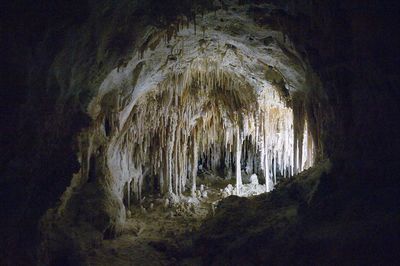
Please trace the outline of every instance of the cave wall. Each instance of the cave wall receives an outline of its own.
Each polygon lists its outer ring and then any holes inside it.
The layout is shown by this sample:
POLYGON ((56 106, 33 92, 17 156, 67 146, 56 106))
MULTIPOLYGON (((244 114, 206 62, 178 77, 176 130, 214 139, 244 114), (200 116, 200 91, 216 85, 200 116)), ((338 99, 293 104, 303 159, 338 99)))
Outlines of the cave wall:
MULTIPOLYGON (((72 174, 80 170, 80 165, 76 155, 79 149, 77 137, 80 130, 89 126, 89 118, 86 113, 86 109, 92 95, 99 82, 96 75, 101 79, 123 56, 131 48, 124 46, 126 42, 134 41, 135 36, 130 32, 122 35, 112 30, 115 26, 126 29, 131 26, 125 23, 125 19, 132 14, 130 5, 128 1, 120 4, 124 7, 116 11, 116 6, 112 3, 103 2, 92 5, 86 2, 52 1, 43 1, 39 3, 31 3, 24 1, 11 1, 6 3, 2 20, 2 59, 1 102, 2 107, 1 120, 2 125, 1 140, 2 145, 1 168, 1 194, 3 214, 1 236, 1 259, 8 263, 30 264, 36 260, 36 245, 39 238, 38 223, 40 218, 50 206, 54 206, 71 181, 72 174), (121 16, 113 16, 113 12, 117 12, 121 16), (27 234, 33 237, 26 238, 27 234)), ((136 24, 136 15, 130 21, 136 24)))
POLYGON ((185 13, 189 16, 190 1, 166 3, 158 1, 98 1, 94 2, 84 1, 7 1, 2 3, 1 22, 1 96, 1 120, 2 128, 0 137, 2 150, 1 159, 1 209, 4 219, 1 220, 1 264, 31 264, 36 261, 39 236, 39 220, 49 208, 58 205, 60 197, 68 186, 77 183, 70 179, 85 162, 80 162, 77 155, 81 145, 86 146, 90 141, 83 137, 78 140, 79 132, 90 125, 86 110, 92 96, 110 69, 126 64, 127 56, 135 47, 135 39, 141 34, 142 24, 159 23, 163 25, 180 13, 185 13))
MULTIPOLYGON (((2 61, 1 94, 1 128, 1 196, 3 213, 1 239, 1 259, 7 262, 6 258, 25 264, 35 260, 38 235, 38 221, 48 208, 54 207, 82 163, 76 155, 79 149, 78 133, 90 124, 86 112, 87 105, 100 83, 110 70, 127 62, 125 57, 134 47, 130 46, 141 33, 141 23, 146 24, 146 19, 159 15, 161 23, 172 19, 179 13, 191 14, 190 0, 178 5, 175 1, 150 1, 135 8, 136 2, 123 1, 117 4, 106 1, 83 3, 57 1, 51 4, 45 1, 35 4, 20 2, 6 3, 7 16, 2 16, 1 41, 2 61), (180 8, 172 10, 168 7, 175 5, 180 8), (34 234, 32 238, 26 239, 26 234, 34 234)), ((326 187, 341 183, 350 191, 370 191, 378 187, 385 188, 392 184, 397 189, 396 157, 399 146, 399 128, 395 123, 399 109, 396 101, 398 77, 395 71, 399 59, 398 52, 399 43, 394 25, 399 25, 397 14, 400 4, 389 1, 365 1, 362 5, 356 1, 331 1, 270 1, 281 8, 272 12, 272 18, 263 16, 268 10, 254 10, 254 16, 260 24, 268 23, 288 34, 316 72, 319 78, 309 78, 311 88, 322 86, 328 95, 327 102, 313 102, 313 97, 306 99, 309 103, 305 108, 313 108, 319 122, 315 127, 323 132, 319 141, 324 144, 323 152, 333 160, 335 179, 327 181, 326 187)), ((203 7, 210 7, 209 2, 199 4, 199 11, 203 7)), ((320 90, 316 89, 312 92, 318 94, 320 90)))
POLYGON ((371 177, 376 174, 380 175, 388 181, 392 178, 394 173, 383 173, 379 165, 385 165, 393 170, 392 160, 390 154, 394 154, 398 147, 398 140, 392 141, 389 136, 398 132, 399 127, 393 124, 393 116, 398 113, 393 97, 396 93, 394 89, 396 77, 393 66, 397 64, 399 59, 398 52, 395 48, 399 44, 399 39, 393 36, 393 25, 398 25, 399 21, 394 14, 398 11, 399 5, 386 1, 366 1, 361 5, 355 1, 347 1, 343 3, 335 1, 326 1, 326 3, 314 3, 304 7, 294 8, 301 18, 295 19, 291 22, 291 18, 285 19, 285 15, 278 15, 283 21, 291 35, 304 49, 307 54, 311 64, 320 77, 324 88, 328 94, 330 105, 333 109, 334 119, 329 119, 327 127, 329 132, 325 142, 328 156, 342 163, 340 167, 353 168, 355 177, 365 175, 371 177), (299 27, 307 30, 300 32, 299 27))

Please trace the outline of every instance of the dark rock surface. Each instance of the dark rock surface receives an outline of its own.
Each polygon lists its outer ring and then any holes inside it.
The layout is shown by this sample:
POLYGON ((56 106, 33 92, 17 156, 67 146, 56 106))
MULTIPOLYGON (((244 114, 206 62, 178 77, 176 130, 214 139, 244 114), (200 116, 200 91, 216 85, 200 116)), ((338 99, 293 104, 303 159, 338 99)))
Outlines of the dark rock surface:
POLYGON ((381 265, 395 265, 399 257, 398 251, 399 240, 398 229, 399 214, 396 207, 394 189, 387 189, 370 193, 366 193, 362 196, 340 191, 325 183, 333 176, 328 163, 325 162, 281 184, 271 193, 258 196, 249 199, 232 196, 222 201, 218 207, 215 216, 205 222, 195 236, 193 249, 196 255, 202 258, 202 265, 381 265), (387 198, 385 202, 373 203, 379 198, 387 198), (332 189, 335 193, 324 191, 328 188, 332 189))

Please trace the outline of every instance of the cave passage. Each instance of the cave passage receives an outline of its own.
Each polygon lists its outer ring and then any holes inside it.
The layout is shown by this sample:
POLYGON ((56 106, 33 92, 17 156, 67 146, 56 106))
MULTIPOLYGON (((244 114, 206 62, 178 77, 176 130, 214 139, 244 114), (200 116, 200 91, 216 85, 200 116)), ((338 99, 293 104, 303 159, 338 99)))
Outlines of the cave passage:
POLYGON ((320 145, 317 118, 313 111, 306 108, 305 101, 311 88, 312 70, 296 51, 284 33, 259 27, 243 8, 240 19, 222 10, 219 15, 211 13, 204 15, 197 25, 203 30, 200 34, 196 29, 196 25, 184 18, 162 30, 151 28, 145 34, 138 53, 132 60, 121 63, 101 84, 98 94, 89 105, 89 111, 96 122, 93 134, 104 136, 107 148, 105 161, 109 172, 111 185, 127 207, 133 201, 140 203, 147 196, 180 198, 201 196, 202 179, 213 176, 230 185, 228 189, 221 188, 224 197, 228 195, 249 196, 271 191, 280 179, 292 176, 312 166, 320 149, 320 145))
POLYGON ((140 201, 143 194, 173 194, 181 197, 189 190, 192 196, 200 195, 197 173, 211 173, 224 179, 236 178, 236 184, 231 191, 225 191, 229 195, 247 196, 271 191, 280 178, 289 177, 313 165, 313 141, 305 121, 301 132, 297 134, 295 140, 293 111, 272 85, 256 88, 234 73, 223 71, 216 61, 205 59, 196 59, 183 73, 172 73, 153 91, 144 96, 133 109, 127 122, 128 126, 120 136, 119 149, 133 156, 132 161, 137 168, 136 175, 127 181, 131 186, 130 190, 136 195, 136 200, 140 201), (243 186, 243 178, 254 185, 252 190, 243 186), (265 185, 258 184, 258 179, 262 175, 265 185))
MULTIPOLYGON (((304 55, 298 52, 286 33, 259 25, 249 11, 249 6, 238 6, 234 13, 229 10, 221 9, 193 18, 180 16, 173 22, 158 27, 149 25, 143 29, 131 55, 118 59, 116 66, 108 72, 86 107, 92 123, 78 135, 80 171, 73 176, 71 184, 65 191, 58 212, 66 218, 60 220, 60 227, 68 227, 68 219, 79 220, 95 228, 92 232, 94 238, 106 241, 117 238, 116 243, 123 245, 124 238, 134 234, 138 237, 134 243, 136 252, 140 253, 142 241, 171 239, 171 234, 186 234, 183 229, 198 230, 201 223, 218 210, 219 203, 231 196, 243 198, 271 192, 282 181, 298 174, 314 165, 322 156, 322 113, 319 107, 324 96, 318 80, 304 55)), ((90 247, 89 238, 79 237, 78 242, 87 243, 85 250, 90 247)), ((101 256, 95 255, 90 258, 101 261, 101 256)))

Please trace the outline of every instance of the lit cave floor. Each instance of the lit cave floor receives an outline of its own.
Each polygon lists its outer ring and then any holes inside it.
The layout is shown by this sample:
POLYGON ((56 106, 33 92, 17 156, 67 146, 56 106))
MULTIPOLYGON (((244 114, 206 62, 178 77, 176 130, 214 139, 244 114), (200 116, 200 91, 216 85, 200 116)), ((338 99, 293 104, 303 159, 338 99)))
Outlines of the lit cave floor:
MULTIPOLYGON (((341 242, 336 236, 342 231, 342 224, 333 228, 330 224, 322 227, 317 224, 311 223, 309 228, 299 230, 299 208, 312 198, 320 181, 320 177, 329 172, 330 166, 329 161, 307 170, 294 177, 281 181, 271 193, 264 193, 258 196, 250 197, 228 197, 224 199, 223 192, 228 185, 234 183, 236 179, 226 180, 221 179, 217 182, 211 182, 207 179, 199 180, 199 184, 204 184, 207 197, 197 197, 198 203, 188 203, 196 199, 187 196, 183 198, 181 202, 171 207, 166 207, 165 199, 146 198, 143 205, 146 210, 136 205, 131 208, 132 216, 127 220, 124 231, 119 237, 113 240, 104 240, 100 247, 92 249, 86 257, 86 265, 262 265, 269 261, 274 261, 273 265, 290 265, 297 264, 292 260, 300 256, 305 265, 310 265, 306 253, 302 253, 304 249, 303 244, 307 243, 317 249, 322 246, 312 244, 321 241, 329 240, 325 250, 313 250, 314 254, 321 251, 323 255, 341 242), (214 213, 212 205, 218 205, 214 213), (296 251, 289 254, 288 250, 296 251), (153 209, 149 206, 153 202, 153 209)), ((243 185, 245 189, 251 187, 256 190, 265 186, 248 183, 243 185)), ((329 263, 329 258, 319 257, 316 259, 324 264, 329 263)))
POLYGON ((231 183, 235 183, 234 179, 226 180, 210 181, 206 179, 203 183, 207 196, 194 198, 187 196, 180 202, 171 206, 167 206, 165 199, 157 199, 149 198, 144 200, 143 204, 144 208, 137 206, 131 206, 131 217, 127 219, 123 233, 117 238, 113 240, 104 240, 100 248, 92 249, 88 256, 88 265, 95 265, 201 265, 201 258, 193 257, 191 253, 193 236, 195 231, 198 231, 202 223, 209 217, 213 215, 213 207, 226 195, 220 192, 231 183))
POLYGON ((198 229, 203 221, 207 216, 211 209, 208 203, 203 203, 196 207, 195 212, 186 211, 178 214, 179 207, 164 208, 163 203, 156 203, 153 209, 143 213, 141 209, 137 207, 131 209, 134 215, 126 221, 125 228, 121 236, 113 240, 104 240, 101 247, 93 250, 89 255, 89 265, 173 265, 177 263, 177 257, 181 257, 181 253, 190 248, 191 244, 191 236, 193 231, 198 229))

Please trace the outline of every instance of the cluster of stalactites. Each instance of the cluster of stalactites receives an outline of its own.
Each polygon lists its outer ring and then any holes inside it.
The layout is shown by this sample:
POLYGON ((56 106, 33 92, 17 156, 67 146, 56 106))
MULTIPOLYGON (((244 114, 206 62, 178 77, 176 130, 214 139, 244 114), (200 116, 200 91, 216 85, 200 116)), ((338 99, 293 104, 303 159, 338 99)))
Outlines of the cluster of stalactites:
MULTIPOLYGON (((255 90, 242 78, 236 74, 222 71, 216 62, 210 61, 195 60, 185 72, 174 72, 154 90, 146 95, 134 108, 130 116, 129 127, 125 128, 119 142, 121 147, 129 150, 130 158, 136 169, 143 169, 151 177, 161 193, 174 193, 180 196, 188 187, 195 193, 197 170, 200 162, 210 169, 214 169, 222 165, 226 172, 233 172, 234 166, 240 195, 241 175, 241 164, 245 153, 249 161, 259 160, 258 167, 267 175, 266 191, 271 190, 278 173, 286 177, 298 172, 312 163, 312 143, 305 127, 304 136, 298 144, 304 152, 302 158, 298 158, 294 144, 293 111, 282 103, 272 88, 267 88, 260 95, 256 95, 255 90), (245 139, 248 144, 243 146, 245 139)), ((141 194, 143 174, 132 178, 136 185, 137 195, 141 194)))

